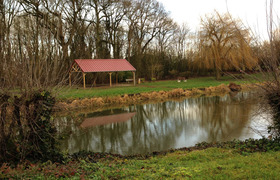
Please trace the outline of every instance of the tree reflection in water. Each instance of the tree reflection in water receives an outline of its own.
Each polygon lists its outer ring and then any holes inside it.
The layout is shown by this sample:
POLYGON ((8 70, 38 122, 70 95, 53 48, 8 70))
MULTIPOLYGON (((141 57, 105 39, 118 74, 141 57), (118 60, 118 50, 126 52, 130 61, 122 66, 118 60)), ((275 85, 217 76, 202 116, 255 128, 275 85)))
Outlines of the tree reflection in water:
POLYGON ((223 141, 235 139, 255 137, 255 134, 248 134, 249 129, 247 127, 250 123, 252 112, 257 103, 249 100, 249 93, 240 93, 234 97, 227 95, 223 97, 205 97, 186 99, 180 101, 171 101, 155 104, 137 105, 119 109, 107 110, 102 112, 85 114, 80 115, 74 118, 66 117, 57 117, 57 125, 60 132, 70 129, 72 133, 69 138, 62 143, 62 149, 72 153, 77 152, 82 150, 98 152, 107 152, 125 154, 141 154, 149 152, 165 150, 175 148, 192 146, 199 142, 205 141, 208 142, 223 141), (116 118, 118 122, 86 128, 82 128, 74 123, 76 119, 87 120, 100 116, 110 117, 117 114, 116 118), (119 114, 123 114, 127 118, 126 113, 132 113, 136 112, 132 118, 122 123, 119 114))

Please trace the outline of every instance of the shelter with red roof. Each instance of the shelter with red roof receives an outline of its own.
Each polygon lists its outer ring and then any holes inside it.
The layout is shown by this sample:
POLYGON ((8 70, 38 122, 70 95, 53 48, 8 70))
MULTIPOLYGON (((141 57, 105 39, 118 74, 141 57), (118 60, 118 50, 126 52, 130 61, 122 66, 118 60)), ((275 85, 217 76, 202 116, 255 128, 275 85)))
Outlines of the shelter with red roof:
POLYGON ((133 72, 133 78, 134 86, 136 83, 135 79, 135 75, 136 69, 125 59, 76 59, 72 64, 69 73, 69 83, 71 87, 71 74, 74 72, 82 72, 83 76, 83 80, 84 88, 86 87, 85 81, 86 75, 87 73, 98 72, 105 72, 109 73, 110 79, 110 86, 112 86, 112 78, 111 76, 113 72, 119 72, 128 71, 133 72))

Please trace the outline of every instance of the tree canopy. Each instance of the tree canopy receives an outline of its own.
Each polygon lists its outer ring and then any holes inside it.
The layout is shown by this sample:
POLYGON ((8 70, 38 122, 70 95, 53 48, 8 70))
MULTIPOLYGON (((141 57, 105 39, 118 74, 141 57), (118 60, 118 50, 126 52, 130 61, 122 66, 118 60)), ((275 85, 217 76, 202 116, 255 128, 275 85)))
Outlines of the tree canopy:
POLYGON ((251 69, 257 65, 257 58, 254 57, 250 45, 251 41, 250 37, 249 30, 245 28, 240 20, 236 20, 231 18, 230 14, 224 14, 222 15, 217 12, 206 17, 201 20, 201 28, 198 35, 198 53, 196 59, 198 62, 199 66, 203 66, 205 68, 210 70, 214 70, 216 75, 216 79, 219 79, 223 70, 232 70, 230 69, 240 70, 251 69))

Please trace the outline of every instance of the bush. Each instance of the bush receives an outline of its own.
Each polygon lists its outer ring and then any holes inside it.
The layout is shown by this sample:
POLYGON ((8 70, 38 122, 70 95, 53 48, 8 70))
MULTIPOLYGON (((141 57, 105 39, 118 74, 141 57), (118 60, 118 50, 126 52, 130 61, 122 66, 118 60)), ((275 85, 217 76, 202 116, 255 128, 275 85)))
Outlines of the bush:
POLYGON ((178 71, 173 69, 174 70, 169 71, 169 73, 172 78, 176 78, 178 75, 178 71))
POLYGON ((180 72, 179 75, 181 77, 185 77, 187 80, 190 74, 188 71, 184 71, 186 72, 180 72))
POLYGON ((0 111, 1 115, 0 120, 0 148, 1 146, 0 155, 0 162, 14 162, 14 163, 25 160, 35 161, 40 160, 44 161, 49 160, 54 160, 59 161, 62 157, 56 145, 56 130, 51 120, 51 115, 55 100, 48 91, 41 90, 37 90, 17 96, 12 97, 12 96, 5 94, 0 94, 0 111))
POLYGON ((203 142, 195 145, 197 146, 194 146, 200 149, 203 149, 211 147, 226 148, 230 148, 235 149, 238 153, 243 154, 257 152, 275 151, 279 151, 280 149, 280 140, 279 138, 271 139, 263 138, 261 139, 248 139, 244 141, 236 140, 226 142, 210 143, 203 142))
POLYGON ((280 138, 280 97, 280 92, 277 91, 272 93, 267 94, 267 96, 268 102, 272 109, 273 113, 273 122, 268 128, 268 132, 275 137, 280 138))

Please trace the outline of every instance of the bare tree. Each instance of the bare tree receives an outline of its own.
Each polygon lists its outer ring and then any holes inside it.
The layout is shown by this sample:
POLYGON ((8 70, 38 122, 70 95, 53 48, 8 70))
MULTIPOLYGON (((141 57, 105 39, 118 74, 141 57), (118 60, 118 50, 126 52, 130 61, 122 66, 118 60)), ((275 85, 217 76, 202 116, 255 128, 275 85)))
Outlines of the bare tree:
POLYGON ((9 87, 11 82, 10 80, 9 82, 9 76, 7 73, 7 69, 12 63, 12 62, 8 60, 12 57, 12 42, 10 38, 12 37, 12 27, 15 19, 19 11, 19 4, 17 1, 13 0, 1 0, 0 3, 0 88, 1 86, 5 87, 9 87))
POLYGON ((123 24, 123 20, 128 11, 128 2, 125 0, 118 1, 114 0, 108 0, 104 3, 103 1, 102 7, 102 11, 104 15, 103 23, 105 27, 106 33, 106 42, 108 42, 110 51, 112 51, 112 57, 116 59, 117 59, 121 58, 122 54, 122 49, 124 45, 124 38, 125 34, 123 24))
POLYGON ((139 76, 145 75, 144 69, 145 65, 145 60, 143 59, 145 52, 148 48, 148 47, 159 33, 160 31, 160 26, 166 21, 167 17, 167 13, 163 7, 157 1, 153 0, 146 0, 142 1, 138 0, 132 5, 131 11, 127 14, 128 24, 128 56, 133 56, 133 59, 130 61, 135 65, 138 70, 139 76))
POLYGON ((267 28, 269 37, 269 41, 264 42, 260 48, 258 55, 261 61, 260 69, 263 74, 263 77, 261 80, 264 85, 260 87, 262 94, 264 98, 262 102, 270 104, 271 109, 267 108, 263 108, 262 110, 271 112, 273 116, 273 120, 268 128, 269 131, 274 138, 279 138, 280 136, 280 92, 280 72, 279 68, 280 64, 279 57, 280 52, 279 47, 279 20, 274 17, 278 15, 274 13, 274 2, 275 1, 271 0, 267 2, 267 28), (266 80, 263 83, 263 79, 266 80))

